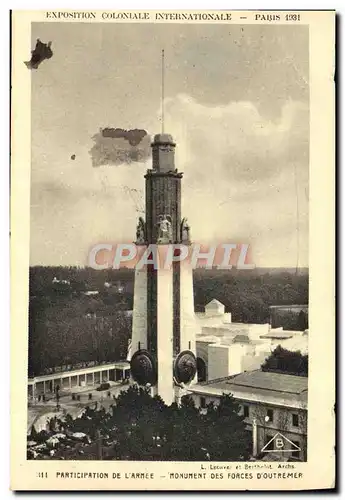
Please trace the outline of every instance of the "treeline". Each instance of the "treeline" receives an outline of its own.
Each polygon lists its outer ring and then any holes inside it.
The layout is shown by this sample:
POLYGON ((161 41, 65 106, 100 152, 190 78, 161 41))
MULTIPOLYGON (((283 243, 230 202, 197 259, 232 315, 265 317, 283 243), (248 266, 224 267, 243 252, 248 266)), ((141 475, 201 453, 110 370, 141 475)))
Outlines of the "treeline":
MULTIPOLYGON (((308 304, 308 288, 309 275, 305 272, 297 275, 286 270, 280 272, 276 269, 269 271, 264 270, 239 271, 235 269, 229 271, 196 269, 194 273, 194 292, 195 310, 201 312, 209 301, 215 298, 224 304, 227 311, 231 312, 233 321, 242 322, 264 323, 269 321, 270 317, 269 306, 274 305, 308 304)), ((121 300, 124 309, 131 310, 133 305, 134 277, 134 270, 125 268, 117 270, 111 269, 97 271, 91 268, 65 267, 44 267, 39 266, 30 268, 30 296, 37 296, 76 295, 89 290, 97 290, 102 297, 102 301, 111 305, 121 300), (53 283, 54 276, 59 281, 69 281, 69 286, 62 283, 53 283), (116 283, 121 283, 123 289, 120 295, 117 291, 116 283), (105 288, 105 283, 113 284, 110 288, 105 288)), ((291 321, 296 321, 295 315, 291 315, 291 321)), ((288 312, 283 312, 284 317, 288 316, 288 312)))
MULTIPOLYGON (((128 340, 131 334, 131 316, 125 312, 133 310, 134 271, 130 269, 96 271, 91 268, 65 267, 31 267, 30 272, 29 339, 29 375, 45 373, 51 369, 67 369, 84 363, 114 361, 124 359, 127 353, 128 340), (99 293, 91 297, 84 294, 88 291, 99 293)), ((206 304, 214 298, 222 302, 231 313, 233 322, 243 322, 264 323, 269 322, 269 306, 280 304, 308 304, 308 274, 295 275, 286 271, 282 272, 232 271, 199 270, 194 271, 194 295, 196 311, 203 311, 206 304)), ((290 329, 301 329, 296 318, 291 318, 283 326, 290 329)))
POLYGON ((100 299, 96 300, 85 297, 73 297, 73 301, 68 297, 60 297, 54 300, 50 297, 35 297, 30 300, 29 315, 29 376, 69 369, 79 366, 87 366, 91 361, 97 364, 126 359, 132 319, 124 310, 117 310, 110 306, 105 305, 100 299))
POLYGON ((123 293, 132 297, 133 293, 134 279, 134 274, 132 269, 123 268, 118 270, 110 269, 99 271, 89 267, 81 267, 71 266, 67 267, 57 266, 34 266, 30 268, 30 296, 49 296, 53 294, 60 293, 66 295, 81 292, 98 290, 100 293, 107 291, 105 284, 112 284, 116 289, 116 284, 120 282, 124 287, 123 293), (54 284, 54 278, 56 278, 56 282, 54 284))
MULTIPOLYGON (((278 272, 277 270, 270 272, 239 270, 224 271, 199 269, 194 272, 194 295, 196 311, 203 311, 206 303, 215 298, 224 304, 226 310, 232 313, 232 322, 259 323, 266 323, 270 321, 270 305, 308 304, 308 295, 309 289, 308 285, 309 277, 307 273, 297 275, 287 271, 278 272)), ((281 313, 281 325, 287 329, 299 330, 303 320, 306 327, 305 318, 298 318, 298 314, 293 314, 288 311, 281 313)))

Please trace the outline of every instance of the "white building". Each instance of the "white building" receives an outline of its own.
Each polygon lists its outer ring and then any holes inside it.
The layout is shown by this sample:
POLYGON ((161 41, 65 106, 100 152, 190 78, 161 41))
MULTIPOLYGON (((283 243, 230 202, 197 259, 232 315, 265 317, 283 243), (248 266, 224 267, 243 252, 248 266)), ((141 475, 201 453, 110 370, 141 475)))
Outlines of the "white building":
POLYGON ((231 322, 231 313, 225 311, 225 307, 218 300, 214 299, 206 305, 204 313, 196 313, 198 328, 196 339, 196 345, 199 381, 211 380, 232 375, 251 370, 259 369, 265 360, 278 345, 291 351, 299 351, 303 354, 308 353, 308 331, 287 331, 280 328, 273 328, 268 324, 255 324, 235 323, 231 322))

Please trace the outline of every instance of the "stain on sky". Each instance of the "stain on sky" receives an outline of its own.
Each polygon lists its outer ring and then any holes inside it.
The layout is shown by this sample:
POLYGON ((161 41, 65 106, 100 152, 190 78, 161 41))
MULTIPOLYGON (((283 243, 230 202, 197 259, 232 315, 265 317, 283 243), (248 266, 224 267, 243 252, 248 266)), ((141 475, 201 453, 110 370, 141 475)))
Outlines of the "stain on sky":
POLYGON ((31 61, 25 61, 26 66, 30 69, 38 69, 39 66, 44 60, 49 59, 53 56, 53 53, 51 47, 52 42, 50 40, 47 44, 40 41, 40 39, 37 39, 35 49, 31 53, 31 61))
POLYGON ((139 144, 143 138, 147 135, 147 131, 138 129, 128 130, 129 131, 119 128, 104 128, 102 131, 103 137, 122 138, 126 139, 130 144, 131 146, 135 146, 139 144))
POLYGON ((135 162, 144 162, 149 159, 151 152, 151 142, 150 137, 145 130, 139 129, 126 130, 121 128, 113 128, 107 127, 102 129, 92 137, 94 144, 89 153, 91 157, 93 167, 99 167, 103 165, 118 165, 126 163, 129 164, 135 162))

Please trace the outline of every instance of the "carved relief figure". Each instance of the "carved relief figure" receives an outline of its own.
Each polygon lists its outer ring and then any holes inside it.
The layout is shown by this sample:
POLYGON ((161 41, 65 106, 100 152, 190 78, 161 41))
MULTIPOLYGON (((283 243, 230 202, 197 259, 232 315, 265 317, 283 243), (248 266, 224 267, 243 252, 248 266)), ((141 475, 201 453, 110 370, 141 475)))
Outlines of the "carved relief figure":
POLYGON ((145 223, 142 217, 139 217, 139 219, 136 232, 136 240, 137 244, 144 244, 145 242, 146 235, 145 234, 145 223))
POLYGON ((164 214, 163 216, 160 216, 158 224, 158 228, 157 241, 159 243, 168 243, 172 242, 172 228, 171 217, 168 215, 164 214))
POLYGON ((187 218, 183 218, 182 222, 181 223, 181 241, 184 242, 189 242, 190 240, 190 227, 187 218))

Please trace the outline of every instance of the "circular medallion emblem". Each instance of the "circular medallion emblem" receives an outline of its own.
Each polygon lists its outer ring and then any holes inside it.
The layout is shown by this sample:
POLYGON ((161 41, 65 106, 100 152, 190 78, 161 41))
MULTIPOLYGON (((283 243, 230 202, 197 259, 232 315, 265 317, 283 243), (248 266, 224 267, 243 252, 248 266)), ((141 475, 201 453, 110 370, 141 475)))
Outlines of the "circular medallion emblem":
POLYGON ((190 382, 194 377, 196 373, 197 369, 197 363, 195 355, 191 351, 187 351, 187 350, 180 353, 175 360, 174 365, 174 376, 177 382, 186 384, 190 382))
POLYGON ((132 357, 130 362, 130 366, 131 374, 134 380, 140 385, 144 385, 149 384, 154 385, 157 380, 157 376, 156 365, 154 359, 148 351, 144 350, 138 350, 132 357))

